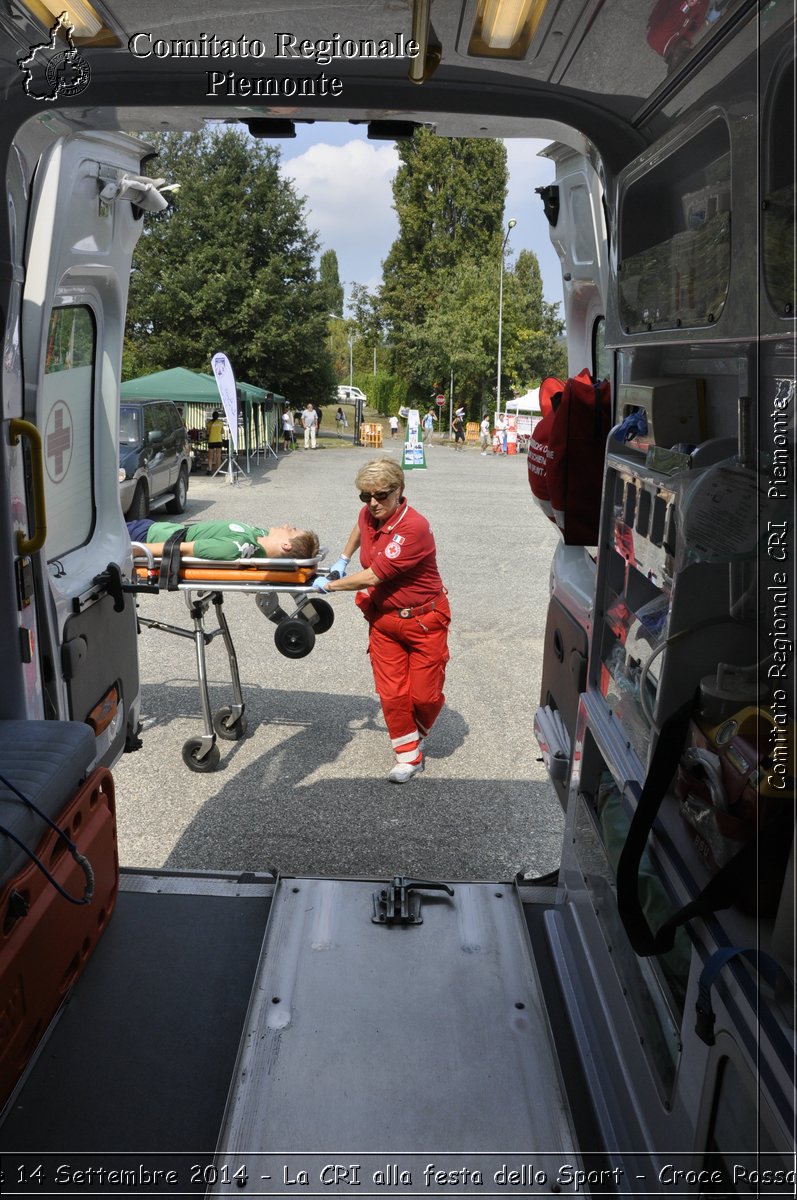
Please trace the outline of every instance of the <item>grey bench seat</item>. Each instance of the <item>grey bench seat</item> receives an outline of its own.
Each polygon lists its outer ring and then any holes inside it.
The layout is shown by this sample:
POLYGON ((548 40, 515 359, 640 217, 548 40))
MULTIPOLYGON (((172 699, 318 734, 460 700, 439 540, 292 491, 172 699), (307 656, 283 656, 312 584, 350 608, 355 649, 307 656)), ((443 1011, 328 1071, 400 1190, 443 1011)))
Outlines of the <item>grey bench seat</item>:
MULTIPOLYGON (((96 757, 95 737, 88 725, 78 722, 50 721, 0 720, 0 828, 9 830, 30 849, 35 850, 48 828, 45 822, 15 795, 4 781, 8 781, 54 821, 87 775, 96 757)), ((0 832, 0 890, 29 862, 28 856, 11 838, 0 832)))

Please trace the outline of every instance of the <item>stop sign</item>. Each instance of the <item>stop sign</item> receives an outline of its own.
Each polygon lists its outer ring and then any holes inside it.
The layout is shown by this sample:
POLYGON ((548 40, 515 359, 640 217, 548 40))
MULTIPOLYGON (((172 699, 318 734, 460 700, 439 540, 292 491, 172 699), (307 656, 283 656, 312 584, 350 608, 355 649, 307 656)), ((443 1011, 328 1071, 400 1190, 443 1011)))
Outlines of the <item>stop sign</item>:
POLYGON ((439 406, 443 406, 445 402, 445 396, 441 395, 436 396, 436 404, 439 406))

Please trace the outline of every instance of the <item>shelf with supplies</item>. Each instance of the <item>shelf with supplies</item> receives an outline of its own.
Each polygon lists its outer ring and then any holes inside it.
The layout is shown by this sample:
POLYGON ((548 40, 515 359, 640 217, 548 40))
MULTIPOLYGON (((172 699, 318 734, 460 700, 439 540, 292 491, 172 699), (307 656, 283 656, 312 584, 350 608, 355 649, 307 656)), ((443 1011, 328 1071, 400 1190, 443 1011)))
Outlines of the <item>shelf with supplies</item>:
MULTIPOLYGON (((649 466, 650 454, 613 441, 608 452, 602 513, 601 542, 592 651, 590 685, 625 727, 628 739, 643 766, 647 763, 663 713, 675 711, 695 693, 702 678, 714 672, 719 661, 747 665, 756 659, 755 628, 732 616, 728 561, 709 555, 694 555, 684 531, 684 501, 698 472, 688 464, 665 473, 649 466)), ((727 455, 729 444, 723 441, 700 459, 699 452, 685 462, 699 461, 703 466, 727 455)))
MULTIPOLYGON (((775 746, 779 739, 792 762, 794 728, 776 728, 771 712, 759 698, 758 665, 763 653, 756 615, 756 536, 748 515, 756 512, 754 471, 737 460, 735 439, 712 439, 682 453, 674 448, 627 444, 611 437, 607 452, 588 684, 580 702, 574 760, 580 762, 571 784, 593 808, 602 835, 599 780, 608 772, 617 798, 612 810, 629 823, 641 804, 653 834, 647 846, 653 869, 638 876, 642 894, 649 876, 662 886, 662 922, 686 904, 703 903, 702 892, 718 873, 727 878, 730 900, 710 911, 707 945, 759 946, 780 962, 791 961, 782 940, 793 889, 793 800, 785 798, 775 767, 775 746), (760 842, 773 868, 765 880, 749 869, 750 854, 760 842)), ((733 968, 741 980, 753 970, 743 962, 733 968)))
MULTIPOLYGON (((581 696, 577 745, 579 768, 572 795, 590 816, 595 846, 579 826, 579 836, 589 851, 591 890, 601 898, 601 912, 617 926, 629 911, 628 887, 633 886, 652 936, 685 906, 695 904, 715 876, 752 839, 758 816, 750 771, 744 771, 742 755, 749 754, 758 732, 750 727, 763 718, 749 709, 711 728, 700 714, 691 723, 688 739, 693 748, 706 746, 719 753, 726 792, 714 807, 706 803, 703 824, 694 822, 694 782, 683 776, 683 762, 664 793, 652 824, 652 834, 631 885, 627 874, 620 895, 618 877, 620 857, 643 790, 635 777, 640 765, 619 721, 593 692, 581 696), (603 849, 608 863, 603 865, 595 847, 603 849)), ((748 859, 749 870, 738 873, 732 885, 731 902, 703 913, 703 920, 677 928, 671 950, 642 953, 640 961, 650 963, 671 1011, 682 1007, 688 984, 689 939, 697 939, 705 958, 726 946, 745 951, 728 969, 745 991, 746 1019, 752 1029, 759 1021, 780 1054, 792 1052, 794 1032, 792 996, 793 956, 791 939, 794 880, 793 802, 782 796, 767 796, 767 843, 777 842, 777 853, 770 857, 771 871, 763 877, 748 859), (759 969, 750 954, 760 951, 769 961, 759 969)), ((645 991, 633 1004, 651 1020, 649 997, 658 994, 648 978, 645 991)), ((629 982, 636 958, 622 952, 629 982)), ((657 1066, 667 1065, 667 1055, 658 1055, 657 1066)), ((624 941, 614 938, 619 953, 624 941)), ((654 1020, 645 1039, 656 1029, 654 1020)))

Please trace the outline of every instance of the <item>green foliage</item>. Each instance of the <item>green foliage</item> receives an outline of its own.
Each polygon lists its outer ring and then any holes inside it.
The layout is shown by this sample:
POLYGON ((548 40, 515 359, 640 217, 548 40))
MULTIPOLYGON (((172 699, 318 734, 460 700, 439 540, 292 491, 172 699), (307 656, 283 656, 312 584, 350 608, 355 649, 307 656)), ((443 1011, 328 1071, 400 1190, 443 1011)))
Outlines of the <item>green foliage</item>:
POLYGON ((382 332, 382 321, 379 309, 379 300, 378 296, 369 292, 365 286, 355 282, 351 289, 349 304, 355 329, 361 341, 372 350, 374 346, 379 344, 382 332))
MULTIPOLYGON (((521 250, 513 270, 505 271, 504 288, 502 358, 502 393, 508 382, 516 392, 524 392, 548 375, 559 375, 562 368, 562 347, 557 341, 564 329, 564 323, 558 316, 559 305, 544 301, 541 275, 537 258, 531 250, 521 250)), ((566 353, 564 359, 566 372, 566 353)))
POLYGON ((226 352, 238 379, 275 390, 299 403, 326 399, 334 379, 328 346, 326 298, 313 266, 318 240, 306 227, 303 202, 279 171, 280 150, 231 130, 214 133, 162 134, 151 137, 159 152, 151 171, 181 184, 172 204, 164 213, 148 218, 134 255, 124 357, 125 374, 135 375, 178 366, 207 372, 213 352, 226 352))
POLYGON ((396 376, 381 372, 374 376, 372 375, 369 383, 364 375, 355 381, 368 396, 368 407, 383 415, 397 414, 399 409, 408 403, 407 387, 406 382, 396 376))
POLYGON ((412 401, 425 404, 432 390, 448 377, 454 359, 467 370, 469 386, 477 388, 484 368, 479 350, 481 327, 473 338, 451 307, 466 298, 471 316, 478 305, 471 302, 470 286, 482 293, 488 281, 478 279, 479 263, 492 253, 498 262, 507 178, 506 153, 502 143, 488 139, 440 138, 423 129, 398 147, 401 162, 393 187, 400 232, 385 261, 380 307, 393 351, 393 370, 407 380, 412 401))
MULTIPOLYGON (((390 370, 405 382, 408 401, 424 407, 436 392, 448 393, 453 371, 455 397, 475 420, 496 401, 501 250, 506 230, 504 209, 507 181, 506 151, 502 143, 488 139, 442 139, 423 129, 399 147, 400 165, 393 185, 400 232, 385 261, 383 285, 376 304, 390 349, 390 370)), ((532 381, 562 370, 562 350, 557 340, 563 328, 557 306, 545 303, 538 260, 531 250, 521 251, 513 268, 509 262, 511 242, 505 252, 503 282, 501 399, 508 400, 513 390, 526 391, 532 381)))
POLYGON ((319 282, 327 312, 342 317, 344 297, 344 289, 339 276, 339 267, 336 251, 328 250, 321 254, 319 262, 319 282))

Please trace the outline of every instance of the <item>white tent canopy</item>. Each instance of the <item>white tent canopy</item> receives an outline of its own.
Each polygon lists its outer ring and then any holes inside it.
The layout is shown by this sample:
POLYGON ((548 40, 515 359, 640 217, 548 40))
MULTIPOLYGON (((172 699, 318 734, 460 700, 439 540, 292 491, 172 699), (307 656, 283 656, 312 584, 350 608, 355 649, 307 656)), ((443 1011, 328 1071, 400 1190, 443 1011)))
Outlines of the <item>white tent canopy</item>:
POLYGON ((505 406, 507 412, 514 413, 524 412, 539 415, 541 414, 539 398, 539 388, 530 390, 521 396, 508 401, 505 406))

